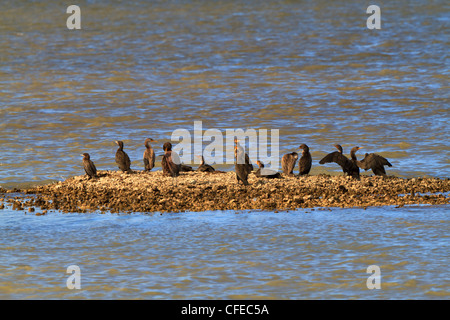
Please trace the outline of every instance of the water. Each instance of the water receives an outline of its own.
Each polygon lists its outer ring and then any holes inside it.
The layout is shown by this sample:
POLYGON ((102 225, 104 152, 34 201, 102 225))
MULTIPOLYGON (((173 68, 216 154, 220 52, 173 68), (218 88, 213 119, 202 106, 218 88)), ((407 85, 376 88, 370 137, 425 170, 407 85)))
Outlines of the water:
POLYGON ((51 213, 43 217, 10 211, 3 212, 0 218, 0 267, 2 274, 0 298, 5 299, 255 299, 447 299, 450 295, 450 274, 448 270, 449 207, 416 206, 399 209, 391 207, 360 209, 302 210, 287 212, 214 212, 153 215, 143 214, 124 215, 74 214, 51 213), (69 290, 66 286, 68 265, 79 265, 81 272, 81 290, 69 290), (369 275, 366 271, 370 265, 379 265, 381 273, 381 289, 367 289, 366 282, 369 275))
MULTIPOLYGON (((339 142, 347 154, 354 145, 364 146, 363 152, 380 152, 393 164, 388 173, 406 178, 424 176, 447 178, 450 173, 448 67, 448 3, 444 1, 378 1, 382 14, 382 30, 366 29, 367 5, 356 1, 94 1, 78 1, 82 16, 82 30, 67 30, 66 2, 4 1, 0 13, 0 186, 8 188, 42 184, 83 173, 80 154, 89 151, 98 169, 114 170, 115 139, 123 140, 134 169, 142 169, 143 141, 148 137, 158 140, 157 151, 176 129, 193 130, 194 121, 202 121, 203 129, 280 129, 280 155, 294 151, 302 142, 310 146, 313 158, 312 174, 342 172, 336 165, 319 166, 318 161, 339 142)), ((227 212, 174 215, 63 215, 57 212, 42 217, 5 210, 0 211, 1 245, 1 298, 135 298, 345 298, 448 298, 447 246, 448 206, 428 207, 345 209, 327 212, 276 214, 272 212, 236 214, 227 212), (65 268, 70 264, 80 264, 83 274, 83 290, 74 292, 65 289, 65 268), (379 264, 383 273, 383 290, 367 290, 365 269, 370 264, 379 264)), ((217 165, 228 171, 231 166, 217 165)))
POLYGON ((9 187, 64 179, 75 174, 83 174, 80 153, 88 151, 99 169, 114 169, 115 140, 122 139, 135 169, 142 169, 143 140, 149 136, 161 142, 155 147, 161 152, 163 142, 169 140, 173 131, 180 128, 193 131, 194 121, 203 121, 203 129, 280 129, 280 155, 293 151, 303 142, 310 146, 314 161, 313 172, 339 173, 340 169, 333 165, 321 166, 317 163, 324 154, 334 151, 333 144, 341 143, 346 154, 355 145, 364 146, 364 152, 380 152, 393 163, 392 174, 405 177, 424 176, 448 177, 450 173, 448 67, 448 3, 415 1, 379 2, 382 12, 382 30, 366 29, 366 7, 358 2, 340 1, 245 1, 161 1, 149 3, 145 1, 80 1, 82 30, 67 30, 66 3, 57 1, 52 3, 4 1, 0 15, 0 123, 1 185, 9 187))

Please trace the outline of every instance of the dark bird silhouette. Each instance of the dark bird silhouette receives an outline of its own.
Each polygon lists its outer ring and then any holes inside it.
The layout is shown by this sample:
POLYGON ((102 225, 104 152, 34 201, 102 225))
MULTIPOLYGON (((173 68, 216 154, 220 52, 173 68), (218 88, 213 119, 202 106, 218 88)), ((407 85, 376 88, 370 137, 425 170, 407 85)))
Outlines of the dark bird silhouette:
POLYGON ((293 171, 295 167, 298 157, 298 153, 294 152, 283 155, 281 161, 283 174, 285 174, 291 176, 293 175, 293 171))
POLYGON ((155 153, 153 149, 150 144, 150 142, 157 142, 157 141, 150 138, 146 138, 144 144, 146 148, 146 149, 143 155, 144 169, 144 171, 149 171, 153 169, 155 164, 155 153))
POLYGON ((299 176, 302 175, 306 175, 310 172, 312 164, 312 157, 309 151, 309 147, 305 144, 301 144, 299 148, 302 149, 302 155, 300 159, 298 164, 299 168, 299 176))
POLYGON ((322 164, 334 162, 341 166, 344 173, 351 176, 355 178, 359 178, 359 168, 356 163, 356 162, 352 160, 353 158, 356 159, 355 153, 358 147, 352 149, 353 155, 350 160, 343 154, 343 150, 341 146, 337 144, 333 146, 335 146, 338 150, 329 154, 320 160, 319 163, 322 164))
POLYGON ((181 164, 180 167, 180 172, 188 172, 193 171, 193 168, 190 166, 183 164, 181 164))
POLYGON ((244 162, 239 163, 242 164, 244 164, 248 174, 250 174, 253 170, 253 166, 250 161, 249 157, 247 153, 245 153, 243 148, 239 143, 240 139, 239 141, 236 137, 234 140, 235 144, 235 148, 237 147, 239 151, 240 154, 244 154, 243 155, 244 162))
POLYGON ((264 164, 262 162, 258 160, 256 163, 257 164, 259 168, 256 170, 255 175, 258 177, 271 179, 276 178, 282 178, 281 174, 280 173, 273 170, 267 169, 264 168, 264 164))
POLYGON ((382 176, 386 176, 386 172, 384 166, 387 166, 392 167, 392 164, 385 158, 377 154, 373 153, 366 153, 364 159, 360 161, 357 161, 357 165, 362 169, 366 171, 370 169, 371 169, 374 174, 377 175, 382 176))
POLYGON ((90 160, 90 156, 88 153, 84 153, 80 155, 83 156, 83 161, 84 169, 86 173, 89 177, 89 179, 97 177, 97 170, 93 162, 93 161, 90 160))
POLYGON ((122 172, 132 173, 132 171, 130 168, 131 162, 129 156, 123 150, 123 142, 121 141, 115 141, 115 142, 119 147, 116 152, 115 159, 116 162, 119 168, 122 172))
POLYGON ((210 165, 205 163, 205 161, 203 155, 201 156, 196 156, 200 158, 201 158, 201 163, 198 168, 197 171, 202 172, 213 172, 216 170, 210 165))
POLYGON ((175 177, 179 176, 179 175, 181 168, 181 162, 178 155, 174 152, 172 150, 172 145, 170 142, 166 142, 163 146, 164 154, 162 158, 161 164, 163 169, 163 174, 175 177))
POLYGON ((247 164, 246 163, 245 155, 243 149, 244 148, 239 148, 239 147, 236 143, 235 148, 235 169, 237 181, 242 181, 244 185, 249 185, 248 180, 249 168, 247 164))

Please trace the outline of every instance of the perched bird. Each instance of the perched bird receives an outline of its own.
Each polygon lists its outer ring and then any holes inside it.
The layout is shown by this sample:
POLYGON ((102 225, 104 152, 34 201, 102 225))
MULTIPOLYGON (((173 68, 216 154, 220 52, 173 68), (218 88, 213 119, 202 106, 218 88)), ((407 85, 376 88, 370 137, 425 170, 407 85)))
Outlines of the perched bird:
POLYGON ((180 167, 180 172, 189 172, 194 171, 192 167, 184 164, 181 164, 180 167))
POLYGON ((357 165, 362 169, 366 171, 372 168, 372 172, 376 175, 382 176, 386 176, 386 172, 384 166, 387 166, 392 167, 392 164, 385 158, 377 154, 373 153, 366 153, 364 159, 360 161, 357 161, 357 165))
POLYGON ((300 159, 298 164, 299 168, 299 176, 301 175, 305 175, 309 174, 312 164, 312 157, 309 151, 309 147, 305 144, 301 144, 299 148, 300 149, 302 149, 302 155, 300 159))
POLYGON ((237 181, 242 181, 244 185, 249 185, 248 180, 249 169, 247 164, 245 162, 245 155, 243 149, 244 148, 239 148, 238 145, 235 145, 235 169, 237 181))
MULTIPOLYGON (((250 161, 249 157, 247 153, 245 153, 243 148, 239 143, 240 139, 239 141, 236 137, 234 140, 235 144, 235 148, 237 147, 239 151, 240 154, 243 154, 243 159, 240 164, 245 164, 245 167, 248 174, 252 172, 253 170, 253 166, 250 161)), ((236 150, 235 153, 236 155, 236 150)))
POLYGON ((129 156, 123 150, 123 142, 121 141, 115 141, 115 142, 119 147, 116 152, 115 159, 116 162, 119 168, 123 172, 132 173, 132 171, 130 168, 131 162, 129 156))
POLYGON ((354 178, 359 180, 360 178, 360 173, 358 165, 358 161, 356 157, 356 152, 362 147, 358 147, 356 146, 351 149, 350 153, 352 165, 350 173, 350 175, 354 178))
POLYGON ((260 161, 259 160, 255 162, 257 164, 259 168, 256 170, 255 175, 258 177, 266 178, 270 179, 277 178, 282 178, 281 174, 280 173, 273 170, 267 169, 264 168, 264 164, 260 161))
POLYGON ((343 149, 342 149, 341 145, 337 144, 333 146, 339 150, 331 153, 330 153, 323 158, 319 161, 319 164, 331 163, 332 162, 336 163, 340 165, 345 175, 346 174, 350 174, 352 170, 353 164, 351 160, 346 157, 343 153, 343 149))
POLYGON ((150 144, 150 142, 157 142, 157 141, 150 138, 146 138, 144 144, 146 148, 146 149, 143 155, 144 169, 144 171, 149 171, 153 169, 155 164, 155 153, 153 149, 150 144))
POLYGON ((283 155, 281 161, 283 174, 290 175, 288 176, 293 176, 293 171, 295 167, 298 157, 298 153, 294 152, 283 155))
POLYGON ((84 169, 86 173, 89 177, 89 179, 96 177, 97 177, 97 170, 94 164, 90 159, 90 155, 88 153, 84 153, 80 155, 83 156, 83 161, 84 169))
MULTIPOLYGON (((359 178, 359 169, 356 163, 350 159, 349 159, 344 155, 343 154, 343 150, 341 146, 342 145, 338 144, 334 145, 338 150, 331 153, 327 155, 318 162, 321 164, 330 163, 332 162, 336 163, 340 165, 344 173, 355 178, 359 178)), ((354 154, 359 149, 355 149, 352 154, 354 154)), ((355 154, 354 157, 356 158, 355 154)))
POLYGON ((204 159, 203 155, 201 156, 196 156, 200 158, 201 158, 201 163, 198 168, 197 171, 202 172, 213 172, 216 170, 210 165, 206 164, 204 159))
POLYGON ((161 164, 163 169, 163 174, 165 175, 169 175, 173 177, 178 177, 181 169, 181 162, 178 155, 174 152, 172 150, 172 145, 170 142, 166 142, 163 146, 164 154, 162 158, 161 164))

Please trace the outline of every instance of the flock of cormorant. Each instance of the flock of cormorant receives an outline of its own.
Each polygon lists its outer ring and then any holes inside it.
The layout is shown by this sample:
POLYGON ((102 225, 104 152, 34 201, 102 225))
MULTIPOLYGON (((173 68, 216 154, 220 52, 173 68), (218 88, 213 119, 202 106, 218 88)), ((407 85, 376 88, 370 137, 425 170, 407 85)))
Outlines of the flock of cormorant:
MULTIPOLYGON (((356 152, 363 147, 353 147, 350 152, 350 159, 343 154, 343 150, 341 146, 337 144, 335 146, 338 150, 327 155, 319 161, 319 164, 332 163, 338 164, 346 175, 350 176, 356 179, 360 178, 360 168, 367 171, 371 169, 375 175, 386 176, 386 172, 384 166, 392 166, 388 160, 378 154, 372 153, 366 153, 364 158, 361 161, 357 160, 356 152)), ((281 161, 283 174, 289 176, 294 176, 293 172, 298 159, 299 176, 308 175, 312 166, 312 159, 309 148, 306 144, 301 144, 298 149, 303 151, 299 160, 297 151, 283 155, 281 161)), ((161 165, 163 170, 163 174, 173 177, 177 177, 182 172, 193 171, 192 167, 182 164, 178 155, 172 151, 172 144, 166 141, 163 146, 164 153, 162 156, 161 165)), ((249 185, 248 180, 248 176, 253 170, 253 166, 250 161, 248 154, 245 153, 243 147, 239 144, 239 140, 236 137, 234 141, 235 169, 237 181, 241 181, 245 185, 249 185)), ((116 152, 115 159, 119 169, 123 172, 132 173, 130 158, 124 150, 122 141, 114 141, 119 147, 116 152)), ((155 153, 150 143, 157 141, 150 138, 146 138, 144 144, 146 149, 143 155, 144 171, 149 171, 153 169, 155 164, 155 153)), ((259 161, 254 162, 259 166, 254 175, 258 177, 269 178, 283 178, 279 172, 269 169, 265 169, 263 162, 259 161)), ((97 177, 97 170, 88 153, 83 153, 83 163, 85 171, 89 178, 97 177)), ((206 164, 203 156, 196 156, 202 159, 197 171, 214 173, 221 172, 216 170, 210 165, 206 164)))

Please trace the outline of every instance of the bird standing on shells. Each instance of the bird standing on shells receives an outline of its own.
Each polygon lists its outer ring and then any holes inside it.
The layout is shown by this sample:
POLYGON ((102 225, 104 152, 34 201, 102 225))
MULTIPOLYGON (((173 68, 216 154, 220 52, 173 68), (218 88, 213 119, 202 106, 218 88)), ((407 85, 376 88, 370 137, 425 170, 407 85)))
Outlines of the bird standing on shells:
POLYGON ((172 150, 172 145, 170 142, 166 142, 163 146, 164 154, 161 163, 163 170, 163 174, 175 177, 179 176, 179 175, 181 168, 181 162, 178 155, 174 152, 172 150))
POLYGON ((364 159, 360 161, 357 161, 357 165, 362 169, 366 171, 370 169, 371 169, 374 174, 380 176, 387 177, 386 172, 384 166, 387 166, 392 167, 392 164, 385 158, 377 154, 373 153, 366 153, 364 159))
POLYGON ((270 179, 279 178, 281 179, 282 177, 280 173, 273 170, 267 169, 264 168, 264 164, 259 160, 255 162, 257 164, 259 168, 256 170, 255 174, 257 177, 270 179))
POLYGON ((115 142, 119 147, 116 152, 115 159, 116 162, 119 168, 122 172, 132 173, 132 171, 130 168, 131 162, 129 156, 123 150, 123 142, 121 141, 115 141, 115 142))
POLYGON ((244 162, 240 162, 243 163, 245 162, 245 167, 247 171, 248 175, 249 174, 253 171, 253 166, 250 161, 249 157, 247 153, 245 153, 243 148, 239 143, 240 139, 239 141, 236 137, 234 140, 235 145, 235 149, 237 147, 238 149, 240 154, 243 154, 244 160, 244 162))
POLYGON ((363 147, 358 147, 356 146, 351 149, 350 154, 351 158, 351 162, 353 163, 351 175, 354 178, 359 180, 360 178, 360 173, 358 165, 358 161, 356 157, 356 152, 362 148, 363 147))
POLYGON ((302 149, 302 155, 300 159, 298 164, 299 168, 299 176, 304 175, 308 175, 311 169, 312 165, 312 157, 309 151, 309 147, 305 144, 301 144, 299 148, 302 149))
POLYGON ((237 181, 242 181, 244 185, 249 185, 248 180, 249 168, 246 162, 246 159, 243 148, 239 148, 238 144, 235 144, 235 169, 237 181))
MULTIPOLYGON (((323 158, 319 161, 319 164, 331 163, 332 162, 336 163, 340 165, 344 173, 355 178, 359 178, 359 169, 356 163, 349 159, 343 154, 343 150, 341 145, 337 144, 333 146, 339 150, 331 153, 330 153, 323 158)), ((356 148, 354 152, 358 151, 356 150, 356 148)))
POLYGON ((97 170, 93 162, 93 161, 90 160, 90 156, 88 153, 84 153, 80 155, 83 156, 83 161, 84 169, 86 173, 89 177, 89 179, 97 177, 97 170))
POLYGON ((295 167, 298 158, 298 154, 297 152, 294 152, 283 155, 281 162, 283 174, 290 176, 294 176, 293 171, 295 167))
POLYGON ((201 158, 201 163, 197 169, 197 171, 202 172, 213 172, 216 170, 210 165, 205 163, 205 161, 203 155, 202 156, 198 156, 197 154, 197 157, 201 158))
POLYGON ((146 149, 143 155, 144 169, 144 171, 150 171, 154 168, 155 162, 155 153, 151 145, 150 146, 150 142, 157 142, 157 141, 150 138, 146 138, 144 144, 146 148, 146 149))

